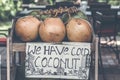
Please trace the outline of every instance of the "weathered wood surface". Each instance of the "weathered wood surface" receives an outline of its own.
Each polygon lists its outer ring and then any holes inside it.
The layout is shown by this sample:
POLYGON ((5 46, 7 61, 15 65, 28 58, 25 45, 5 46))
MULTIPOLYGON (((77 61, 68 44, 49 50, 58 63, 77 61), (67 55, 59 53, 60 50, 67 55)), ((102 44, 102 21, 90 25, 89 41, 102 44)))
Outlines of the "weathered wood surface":
MULTIPOLYGON (((26 44, 27 43, 13 43, 11 47, 12 47, 13 50, 11 51, 15 52, 19 51, 17 52, 21 51, 19 52, 25 52, 26 44)), ((91 47, 92 51, 95 51, 94 48, 95 50, 94 45, 95 44, 91 44, 91 47)), ((38 41, 38 43, 39 43, 39 42, 38 41)))
POLYGON ((12 47, 13 45, 13 51, 15 52, 19 51, 24 52, 25 51, 26 43, 13 43, 12 47))

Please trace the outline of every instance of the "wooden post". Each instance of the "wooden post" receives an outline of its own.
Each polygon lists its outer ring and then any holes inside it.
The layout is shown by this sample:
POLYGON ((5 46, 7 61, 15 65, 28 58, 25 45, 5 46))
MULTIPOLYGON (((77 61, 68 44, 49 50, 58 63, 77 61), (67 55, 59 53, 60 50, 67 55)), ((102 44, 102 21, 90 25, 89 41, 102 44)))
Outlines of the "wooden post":
POLYGON ((10 80, 10 52, 9 49, 10 51, 9 40, 9 36, 7 39, 7 80, 10 80))
POLYGON ((95 51, 95 80, 98 80, 98 44, 99 46, 98 42, 98 38, 96 38, 95 51))

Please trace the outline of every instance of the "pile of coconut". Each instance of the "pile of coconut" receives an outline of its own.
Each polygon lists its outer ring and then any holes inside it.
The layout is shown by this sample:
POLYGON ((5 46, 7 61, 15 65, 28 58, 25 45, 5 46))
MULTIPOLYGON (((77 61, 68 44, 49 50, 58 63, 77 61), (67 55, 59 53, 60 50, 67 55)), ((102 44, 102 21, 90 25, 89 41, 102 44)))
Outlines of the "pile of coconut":
POLYGON ((30 16, 26 16, 18 18, 15 25, 15 33, 19 38, 21 40, 26 42, 33 41, 39 37, 43 42, 62 42, 65 38, 66 36, 68 40, 68 41, 73 42, 90 42, 92 38, 92 29, 91 25, 89 21, 81 17, 77 14, 75 14, 75 16, 71 16, 69 19, 64 18, 67 16, 65 16, 61 18, 57 16, 58 17, 46 17, 43 21, 41 18, 41 20, 36 17, 30 16), (76 16, 77 15, 77 18, 76 16), (66 20, 68 21, 65 21, 66 20))

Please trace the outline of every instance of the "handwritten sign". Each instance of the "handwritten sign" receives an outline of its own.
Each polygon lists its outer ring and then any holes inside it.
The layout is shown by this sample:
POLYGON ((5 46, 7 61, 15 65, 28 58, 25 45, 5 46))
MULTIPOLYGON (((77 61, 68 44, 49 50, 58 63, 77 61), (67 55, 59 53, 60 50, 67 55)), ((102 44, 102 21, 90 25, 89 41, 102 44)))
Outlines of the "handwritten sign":
POLYGON ((25 69, 25 73, 26 77, 31 78, 53 78, 70 79, 88 79, 89 73, 90 63, 91 59, 90 56, 91 52, 90 47, 90 43, 77 43, 71 42, 73 43, 68 42, 64 42, 62 43, 31 43, 27 43, 26 46, 26 58, 25 69))

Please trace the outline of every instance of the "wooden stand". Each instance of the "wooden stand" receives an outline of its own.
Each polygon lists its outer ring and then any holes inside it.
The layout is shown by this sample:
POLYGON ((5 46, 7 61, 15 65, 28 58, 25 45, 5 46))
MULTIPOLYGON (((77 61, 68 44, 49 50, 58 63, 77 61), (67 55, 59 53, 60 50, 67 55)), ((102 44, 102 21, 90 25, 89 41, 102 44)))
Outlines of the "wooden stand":
MULTIPOLYGON (((16 66, 14 63, 10 64, 10 61, 13 60, 14 60, 15 51, 16 52, 25 52, 26 43, 11 43, 11 37, 8 37, 7 40, 7 80, 15 80, 16 66), (11 69, 13 69, 12 74, 11 73, 11 69)), ((95 80, 98 80, 98 38, 96 38, 94 44, 93 43, 92 48, 96 48, 92 50, 95 50, 91 52, 96 52, 91 54, 95 54, 95 80)))
MULTIPOLYGON (((17 38, 13 36, 15 36, 14 28, 15 22, 17 20, 13 21, 13 24, 12 29, 9 36, 7 38, 7 80, 15 80, 16 70, 17 64, 16 66, 15 60, 15 56, 16 52, 20 52, 20 55, 22 51, 23 52, 25 53, 26 49, 26 43, 14 41, 12 40, 17 38)), ((94 56, 95 54, 95 62, 94 60, 95 64, 94 67, 95 65, 95 73, 94 71, 95 75, 94 74, 95 78, 93 79, 98 80, 98 38, 95 37, 93 40, 93 42, 91 44, 91 51, 94 56)))

